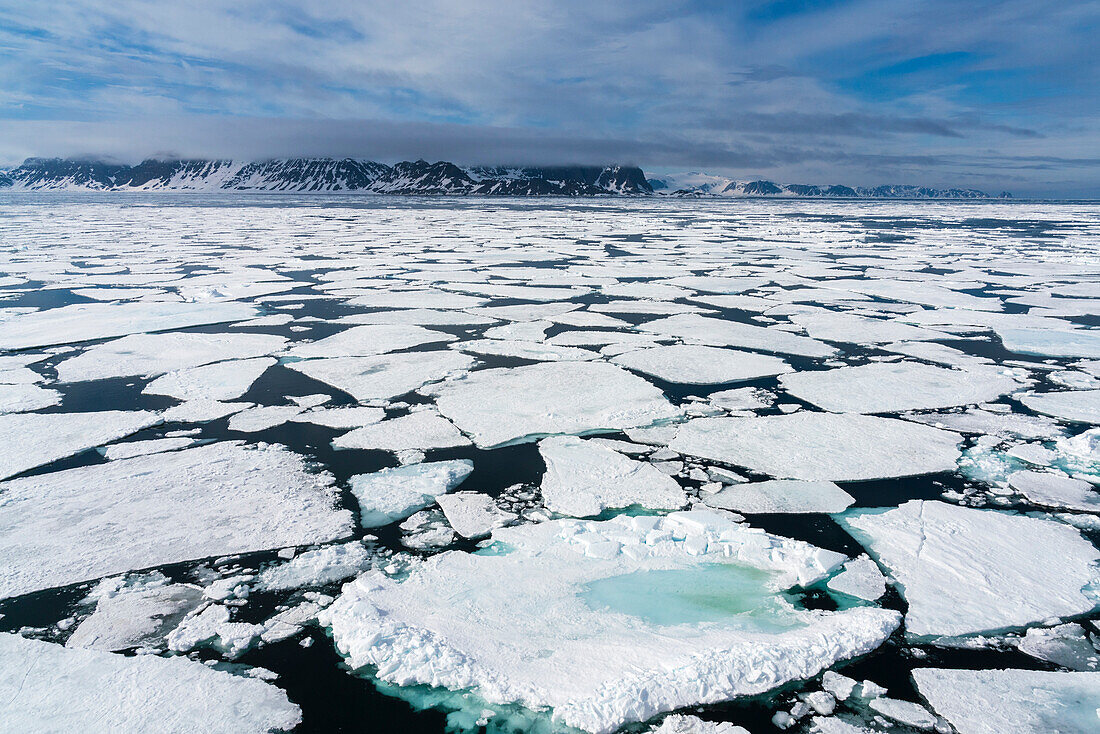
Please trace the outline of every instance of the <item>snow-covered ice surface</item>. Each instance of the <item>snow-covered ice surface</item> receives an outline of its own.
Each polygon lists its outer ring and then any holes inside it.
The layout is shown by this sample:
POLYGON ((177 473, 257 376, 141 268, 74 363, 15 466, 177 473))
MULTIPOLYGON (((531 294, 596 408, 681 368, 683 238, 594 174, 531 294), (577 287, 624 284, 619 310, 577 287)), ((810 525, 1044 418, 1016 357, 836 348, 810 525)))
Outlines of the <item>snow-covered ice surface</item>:
MULTIPOLYGON (((1011 690, 983 677, 952 684, 978 714, 955 727, 965 734, 987 702, 1061 700, 1036 677, 1100 666, 1095 547, 1100 541, 1100 218, 1094 203, 777 200, 710 201, 652 197, 577 200, 365 197, 352 194, 46 194, 0 190, 0 631, 101 654, 129 670, 182 654, 209 663, 199 671, 257 685, 302 708, 302 729, 563 734, 564 718, 603 730, 636 719, 633 731, 914 732, 930 720, 909 673, 916 668, 1019 674, 1011 690), (343 626, 335 641, 369 641, 394 664, 344 669, 317 617, 334 602, 343 626), (408 596, 399 610, 379 626, 368 611, 408 596), (806 572, 779 591, 772 563, 806 572), (908 634, 886 634, 901 611, 908 634), (357 575, 382 589, 362 598, 357 575), (752 552, 723 556, 733 538, 752 552)), ((185 695, 174 695, 182 730, 219 730, 185 695)), ((39 685, 37 665, 30 675, 46 711, 66 712, 66 685, 39 685)), ((1068 730, 1079 705, 1053 705, 1039 730, 1068 730)), ((95 701, 107 711, 125 708, 136 694, 116 687, 95 701)), ((234 713, 224 728, 250 730, 234 713)))
POLYGON ((213 670, 198 662, 186 659, 145 656, 126 657, 96 650, 73 649, 0 632, 0 726, 9 731, 87 731, 174 732, 185 731, 261 733, 292 729, 302 721, 301 710, 279 689, 263 681, 213 670))

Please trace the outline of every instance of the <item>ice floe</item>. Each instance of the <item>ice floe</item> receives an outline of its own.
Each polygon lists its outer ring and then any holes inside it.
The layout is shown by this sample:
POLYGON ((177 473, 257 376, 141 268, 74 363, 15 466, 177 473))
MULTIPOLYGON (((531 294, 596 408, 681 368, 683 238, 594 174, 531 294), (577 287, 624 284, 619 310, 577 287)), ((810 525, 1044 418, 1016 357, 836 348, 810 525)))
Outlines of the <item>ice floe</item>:
POLYGON ((841 512, 852 504, 855 499, 831 481, 807 481, 786 479, 738 484, 705 496, 703 501, 710 506, 747 514, 762 513, 832 513, 841 512))
POLYGON ((220 362, 168 373, 154 380, 145 387, 144 393, 170 396, 182 401, 208 399, 223 401, 235 400, 245 394, 265 371, 277 362, 274 358, 260 357, 251 359, 220 362))
POLYGON ((692 314, 681 314, 645 323, 637 328, 645 331, 662 335, 678 337, 693 342, 716 346, 740 347, 768 352, 798 355, 810 357, 828 357, 836 353, 836 349, 822 342, 806 337, 791 334, 785 331, 692 314))
POLYGON ((352 529, 351 512, 338 509, 330 475, 308 472, 302 458, 277 446, 244 447, 234 442, 220 442, 206 446, 106 463, 4 482, 0 507, 0 553, 5 558, 6 572, 0 579, 0 598, 76 583, 122 572, 193 559, 279 547, 325 542, 349 535, 352 529))
POLYGON ((439 410, 480 447, 487 448, 552 434, 606 431, 646 425, 677 417, 680 412, 666 400, 662 392, 642 378, 609 363, 557 362, 475 371, 461 379, 443 383, 433 390, 439 410))
POLYGON ((786 362, 777 357, 714 347, 691 345, 671 345, 631 351, 613 358, 612 362, 628 369, 647 374, 672 383, 699 384, 716 384, 751 380, 778 375, 793 370, 786 362))
POLYGON ((1068 329, 1012 328, 997 327, 996 331, 1006 349, 1018 353, 1056 357, 1071 357, 1100 358, 1100 330, 1068 329))
POLYGON ((1100 422, 1100 389, 1093 390, 1079 390, 1058 392, 1030 393, 1023 395, 1019 398, 1024 405, 1037 412, 1071 422, 1096 424, 1100 422))
POLYGON ((156 573, 129 581, 120 578, 103 580, 88 597, 95 602, 94 612, 78 625, 66 642, 67 647, 93 648, 108 651, 118 651, 134 648, 162 648, 166 635, 203 601, 202 590, 193 585, 170 584, 163 575, 156 573))
POLYGON ((461 484, 473 470, 473 462, 468 460, 451 460, 384 469, 374 473, 357 475, 350 478, 349 486, 360 507, 360 525, 367 528, 385 525, 405 518, 417 511, 434 503, 437 496, 447 493, 461 484))
POLYGON ((846 562, 842 571, 827 582, 828 589, 869 601, 878 600, 886 592, 886 579, 876 564, 866 555, 846 562))
POLYGON ((287 353, 290 357, 307 358, 361 356, 376 355, 408 349, 426 344, 455 341, 455 336, 439 331, 435 331, 415 325, 399 325, 380 324, 356 326, 317 341, 293 346, 287 353))
POLYGON ((410 449, 424 450, 468 446, 471 442, 453 424, 433 411, 421 410, 406 415, 367 425, 335 438, 331 443, 335 449, 371 449, 397 452, 410 449))
POLYGON ((165 658, 147 655, 129 657, 91 649, 76 649, 0 633, 0 722, 11 731, 95 731, 168 732, 191 731, 262 733, 277 730, 291 730, 301 722, 301 711, 280 689, 262 681, 218 671, 186 658, 165 658))
POLYGON ((1051 472, 1019 471, 1008 475, 1007 480, 1010 487, 1023 495, 1031 502, 1040 506, 1100 513, 1100 494, 1090 482, 1051 472))
POLYGON ((605 510, 637 506, 653 509, 679 509, 687 503, 686 495, 677 482, 648 463, 631 459, 609 448, 571 436, 554 436, 539 441, 539 449, 546 466, 541 485, 542 496, 547 509, 559 514, 580 517, 597 516, 605 510))
POLYGON ((807 480, 850 481, 919 475, 954 470, 959 453, 957 446, 961 439, 958 434, 894 419, 854 414, 801 412, 789 415, 740 418, 702 418, 693 420, 681 426, 670 446, 679 453, 743 467, 775 477, 807 480))
POLYGON ((1097 710, 1100 699, 1100 672, 1058 672, 1027 670, 956 670, 937 668, 916 668, 911 673, 920 693, 940 715, 947 719, 959 734, 1052 734, 1086 734, 1097 731, 1100 720, 1097 710))
POLYGON ((23 383, 17 384, 0 384, 0 413, 26 412, 39 410, 60 404, 62 399, 61 394, 55 390, 42 388, 34 384, 23 383))
POLYGON ((370 545, 359 540, 347 543, 331 545, 297 554, 290 560, 265 569, 257 576, 256 585, 258 589, 269 591, 295 589, 311 586, 320 586, 346 579, 369 567, 372 557, 370 545))
POLYGON ((344 587, 343 595, 320 615, 352 669, 367 666, 383 681, 468 690, 491 704, 519 704, 535 710, 549 708, 554 721, 599 734, 678 708, 765 692, 788 681, 812 677, 835 662, 874 650, 897 627, 898 613, 866 606, 837 612, 802 610, 782 596, 783 589, 821 579, 844 560, 844 556, 739 525, 716 513, 695 511, 660 517, 622 517, 604 522, 565 520, 495 530, 493 539, 501 551, 481 554, 447 552, 416 565, 401 582, 371 571, 344 587))
POLYGON ((396 397, 453 374, 469 369, 476 362, 471 356, 449 350, 360 357, 338 357, 287 362, 285 366, 347 393, 361 402, 396 397))
POLYGON ((891 510, 850 510, 838 519, 860 541, 891 574, 909 605, 905 632, 912 637, 952 637, 1022 627, 1038 621, 1091 612, 1100 600, 1100 553, 1072 527, 1053 521, 998 512, 961 507, 937 501, 913 500, 891 510))
POLYGON ((494 529, 508 524, 516 519, 516 515, 501 509, 490 496, 475 492, 455 492, 457 493, 439 495, 435 499, 454 531, 466 538, 481 538, 489 535, 494 529))

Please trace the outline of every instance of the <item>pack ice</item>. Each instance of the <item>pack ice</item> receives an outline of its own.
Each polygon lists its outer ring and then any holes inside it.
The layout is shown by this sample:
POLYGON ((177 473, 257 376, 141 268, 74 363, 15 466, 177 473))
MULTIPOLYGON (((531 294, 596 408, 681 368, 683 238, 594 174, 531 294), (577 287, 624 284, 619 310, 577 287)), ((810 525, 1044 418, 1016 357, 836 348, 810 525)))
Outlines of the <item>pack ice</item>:
POLYGON ((723 348, 689 345, 670 345, 632 351, 615 357, 611 361, 621 366, 674 383, 697 384, 717 384, 749 380, 781 374, 792 369, 785 361, 776 357, 723 348))
POLYGON ((89 649, 72 649, 11 634, 0 634, 0 728, 9 731, 100 731, 169 733, 187 731, 261 734, 272 731, 294 729, 301 721, 301 711, 280 689, 257 679, 232 675, 182 657, 164 658, 150 655, 126 656, 89 649))
POLYGON ((619 517, 603 522, 568 519, 495 530, 491 547, 484 553, 446 552, 418 564, 402 582, 371 571, 345 586, 341 596, 321 617, 352 669, 368 666, 379 679, 402 686, 423 685, 470 691, 486 702, 550 710, 553 721, 599 734, 681 707, 761 693, 789 681, 812 677, 835 662, 871 651, 889 636, 900 621, 896 612, 867 606, 834 612, 802 610, 782 593, 791 586, 819 581, 845 560, 842 555, 741 525, 711 511, 689 511, 664 516, 619 517))
POLYGON ((937 501, 914 500, 889 510, 850 510, 836 519, 890 572, 910 607, 906 616, 906 634, 913 637, 951 637, 1012 629, 1041 621, 1091 612, 1100 600, 1100 552, 1075 529, 1063 523, 990 510, 966 508, 937 501))
POLYGON ((338 509, 331 475, 308 472, 302 457, 280 447, 265 444, 250 449, 235 442, 221 442, 199 447, 134 458, 8 481, 0 494, 0 553, 5 559, 6 571, 0 578, 0 599, 128 571, 205 557, 325 542, 350 535, 353 525, 350 511, 338 509))
POLYGON ((365 527, 379 527, 405 518, 417 511, 434 503, 437 496, 448 492, 460 485, 473 471, 473 462, 468 460, 452 460, 447 461, 424 463, 385 469, 373 473, 353 476, 349 481, 350 488, 360 507, 360 526, 365 527))

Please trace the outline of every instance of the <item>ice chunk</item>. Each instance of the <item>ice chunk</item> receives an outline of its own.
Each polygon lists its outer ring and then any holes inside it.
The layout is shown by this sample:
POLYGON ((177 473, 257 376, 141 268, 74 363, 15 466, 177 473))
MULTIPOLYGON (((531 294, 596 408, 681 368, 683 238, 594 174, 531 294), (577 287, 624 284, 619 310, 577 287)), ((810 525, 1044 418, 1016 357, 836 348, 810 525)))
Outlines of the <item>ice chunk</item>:
POLYGON ((452 345, 455 349, 481 355, 508 357, 539 361, 588 360, 595 359, 598 355, 593 351, 580 348, 513 339, 490 338, 465 341, 452 345))
POLYGON ((908 340, 916 341, 943 338, 948 336, 942 333, 889 320, 870 318, 855 314, 816 309, 810 312, 792 314, 789 320, 802 326, 811 337, 822 340, 863 345, 908 340))
POLYGON ((298 554, 291 560, 265 569, 259 574, 256 585, 259 590, 274 591, 294 589, 310 586, 320 586, 346 579, 359 573, 370 565, 372 551, 362 540, 347 543, 327 546, 298 554))
POLYGON ((539 441, 539 449, 547 468, 540 487, 546 508, 559 514, 581 517, 595 516, 607 509, 637 506, 654 509, 676 509, 684 506, 688 500, 677 482, 648 463, 631 459, 613 450, 573 436, 556 436, 539 441))
POLYGON ((946 413, 912 414, 901 416, 908 420, 963 433, 1034 439, 1054 439, 1062 436, 1062 430, 1056 421, 1043 416, 1033 416, 1016 413, 999 414, 978 408, 972 408, 962 412, 946 413))
POLYGON ((280 336, 242 333, 216 334, 184 332, 186 333, 140 334, 89 347, 79 355, 61 362, 57 368, 60 382, 77 382, 125 376, 152 377, 174 371, 232 359, 245 359, 269 355, 283 348, 288 339, 280 336))
POLYGON ((222 442, 200 447, 84 467, 6 482, 0 503, 0 556, 5 559, 6 572, 0 578, 0 599, 122 572, 205 557, 325 542, 351 534, 352 513, 336 508, 331 476, 307 472, 303 458, 272 444, 249 449, 235 442, 222 442))
POLYGON ((422 450, 468 446, 471 442, 449 422, 433 411, 422 410, 359 428, 336 438, 332 442, 333 447, 339 449, 370 449, 394 451, 413 449, 422 450))
POLYGON ((691 384, 716 384, 750 380, 782 374, 792 369, 787 363, 777 357, 715 347, 684 345, 670 345, 632 351, 615 357, 611 361, 616 364, 669 382, 691 384))
POLYGON ((648 734, 749 734, 748 730, 728 722, 706 721, 694 716, 678 714, 666 716, 659 725, 650 729, 648 734))
POLYGON ((434 503, 438 495, 445 494, 461 484, 473 470, 473 462, 468 460, 451 460, 384 469, 378 472, 353 476, 349 481, 350 488, 360 507, 360 526, 365 527, 376 527, 389 524, 407 517, 416 511, 434 503))
POLYGON ((0 480, 124 437, 161 422, 161 417, 155 413, 146 411, 102 411, 78 413, 14 414, 0 415, 0 480))
POLYGON ((1009 351, 1025 354, 1056 357, 1071 357, 1100 358, 1100 331, 1080 329, 1016 328, 994 327, 1004 346, 1009 351))
POLYGON ((114 444, 100 450, 104 457, 110 460, 119 460, 179 449, 192 445, 196 440, 188 437, 171 437, 114 444))
POLYGON ((837 519, 874 555, 896 581, 910 608, 906 616, 906 633, 913 637, 956 636, 1021 627, 1042 620, 1090 612, 1096 607, 1100 585, 1100 553, 1072 527, 1054 521, 955 506, 941 502, 913 500, 889 511, 851 510, 837 519), (943 583, 945 578, 957 579, 952 583, 943 583))
POLYGON ((940 715, 947 719, 959 734, 1046 734, 1088 734, 1096 732, 1100 718, 1097 713, 1100 696, 1100 672, 1056 672, 1025 670, 955 670, 931 668, 916 668, 911 673, 920 693, 940 715))
POLYGON ((96 604, 95 611, 80 624, 66 642, 67 647, 93 648, 108 651, 117 651, 138 647, 152 648, 162 646, 165 637, 192 610, 202 602, 202 591, 193 585, 154 583, 141 583, 101 595, 96 604))
POLYGON ((0 349, 11 350, 95 340, 134 334, 245 320, 259 314, 253 306, 240 303, 135 302, 131 303, 98 303, 74 304, 53 309, 22 314, 0 322, 0 349))
POLYGON ((936 726, 937 720, 927 709, 917 703, 886 697, 879 697, 871 700, 868 705, 874 711, 893 721, 922 730, 931 730, 936 726))
POLYGON ((1037 412, 1071 422, 1090 423, 1100 423, 1100 389, 1056 392, 1028 393, 1021 396, 1019 401, 1029 408, 1037 412))
POLYGON ((543 435, 611 430, 647 425, 678 416, 679 412, 656 387, 616 366, 604 363, 560 362, 478 371, 438 386, 436 403, 441 413, 451 420, 482 449, 543 435))
POLYGON ((371 571, 344 587, 343 595, 320 615, 352 669, 370 665, 380 679, 406 686, 420 684, 469 691, 491 704, 518 704, 536 710, 549 708, 554 721, 599 734, 681 707, 762 693, 792 680, 808 678, 840 660, 868 652, 883 642, 897 626, 897 612, 867 607, 835 612, 801 610, 780 593, 794 583, 812 583, 837 566, 844 556, 741 526, 713 512, 689 512, 660 517, 620 517, 604 522, 564 520, 499 529, 492 534, 502 553, 445 552, 417 565, 402 582, 371 571))
POLYGON ((766 408, 771 404, 773 396, 769 392, 756 388, 745 387, 711 393, 707 397, 710 402, 722 408, 729 410, 753 410, 766 408))
POLYGON ((842 572, 828 581, 827 586, 831 590, 869 601, 876 601, 886 592, 886 580, 876 564, 866 556, 861 556, 846 563, 842 572))
POLYGON ((504 526, 515 520, 517 516, 500 509, 490 496, 475 492, 459 492, 452 494, 437 495, 436 500, 451 526, 458 534, 466 538, 478 538, 488 536, 493 529, 504 526))
POLYGON ((363 357, 340 357, 287 362, 285 366, 345 392, 360 401, 392 398, 414 390, 428 383, 443 379, 449 375, 470 368, 475 360, 470 356, 449 350, 434 351, 363 357))
POLYGON ((643 331, 675 337, 699 343, 717 346, 742 347, 761 351, 790 354, 812 357, 827 357, 836 353, 835 349, 824 343, 810 338, 791 334, 785 331, 692 314, 681 314, 645 323, 638 327, 643 331))
POLYGON ((855 499, 831 481, 772 480, 770 481, 737 484, 705 497, 704 502, 710 506, 747 514, 760 513, 832 513, 841 512, 853 503, 855 499))
POLYGON ((166 410, 162 415, 165 422, 203 423, 217 420, 241 411, 255 407, 253 403, 239 402, 228 403, 215 400, 202 398, 189 400, 166 410))
POLYGON ((277 363, 274 358, 263 357, 244 360, 231 360, 177 371, 161 376, 146 386, 142 393, 172 396, 183 401, 206 399, 225 401, 234 400, 245 394, 256 380, 270 367, 277 363))
POLYGON ((61 403, 61 393, 55 390, 43 388, 33 384, 25 383, 18 384, 0 384, 0 413, 26 412, 44 409, 61 403))
POLYGON ((379 324, 356 326, 311 343, 296 345, 287 352, 289 356, 301 358, 364 356, 376 355, 403 350, 430 343, 447 342, 453 341, 458 337, 442 332, 428 329, 414 325, 393 325, 379 324))
POLYGON ((228 425, 229 430, 248 433, 260 432, 283 424, 304 411, 299 405, 287 405, 285 406, 257 406, 235 414, 230 419, 228 425))
POLYGON ((832 412, 873 413, 896 412, 913 409, 927 409, 986 402, 1019 388, 1021 383, 992 369, 963 371, 910 362, 878 363, 820 371, 806 371, 780 376, 780 382, 787 393, 832 412))
POLYGON ((954 470, 959 453, 957 447, 961 437, 953 433, 894 419, 850 414, 801 412, 789 415, 742 418, 703 418, 690 421, 681 427, 669 447, 680 453, 744 467, 775 477, 809 480, 852 481, 917 475, 954 470))
POLYGON ((165 658, 147 655, 129 657, 96 650, 70 648, 0 633, 0 721, 11 731, 88 731, 155 732, 194 731, 255 733, 294 729, 301 721, 301 712, 279 688, 253 678, 231 675, 182 657, 165 658))
POLYGON ((356 428, 380 422, 385 418, 385 409, 374 407, 351 406, 312 410, 294 416, 291 420, 294 422, 314 424, 336 429, 356 428))
POLYGON ((1029 656, 1056 664, 1062 667, 1080 671, 1096 671, 1100 664, 1100 656, 1090 639, 1085 629, 1079 624, 1065 624, 1050 628, 1030 628, 1019 642, 1018 649, 1029 656))
POLYGON ((1010 486, 1035 504, 1047 507, 1060 508, 1092 512, 1100 512, 1100 493, 1088 482, 1058 474, 1033 471, 1021 471, 1010 474, 1007 478, 1010 486))

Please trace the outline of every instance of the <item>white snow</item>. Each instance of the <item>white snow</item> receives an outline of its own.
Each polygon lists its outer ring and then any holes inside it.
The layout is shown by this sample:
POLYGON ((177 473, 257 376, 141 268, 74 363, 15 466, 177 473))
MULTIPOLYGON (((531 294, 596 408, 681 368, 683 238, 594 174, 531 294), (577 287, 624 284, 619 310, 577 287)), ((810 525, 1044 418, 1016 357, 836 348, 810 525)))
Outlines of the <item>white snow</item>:
POLYGON ((1100 553, 1072 527, 1055 521, 956 506, 937 501, 914 500, 887 511, 853 510, 839 517, 841 524, 861 542, 895 579, 910 608, 906 616, 906 632, 911 637, 960 636, 1020 627, 1042 620, 1091 612, 1100 600, 1100 553))
POLYGON ((170 437, 113 444, 99 450, 107 460, 119 460, 179 449, 189 446, 195 442, 191 437, 170 437))
POLYGON ((302 412, 302 408, 298 405, 270 406, 265 405, 249 408, 237 413, 230 418, 228 425, 229 430, 248 433, 260 432, 284 424, 302 412))
POLYGON ((941 408, 990 401, 1021 386, 1012 376, 1000 374, 994 370, 956 370, 912 362, 878 363, 820 371, 806 371, 780 376, 780 384, 791 395, 833 412, 872 413, 899 412, 904 410, 941 408))
POLYGON ((571 436, 554 436, 539 441, 539 450, 547 467, 540 487, 546 508, 559 514, 577 517, 592 517, 606 510, 637 506, 653 509, 679 509, 687 503, 687 497, 677 482, 648 463, 634 460, 609 448, 571 436))
POLYGON ((9 731, 108 731, 156 734, 189 731, 252 734, 294 729, 301 721, 300 709, 281 690, 263 681, 216 671, 200 663, 182 657, 164 658, 148 655, 128 657, 95 650, 70 648, 0 633, 0 721, 9 731))
POLYGON ((956 670, 918 667, 911 672, 920 693, 940 715, 947 719, 959 734, 1053 734, 1092 734, 1100 725, 1100 715, 1097 710, 1100 699, 1100 672, 1058 672, 1023 670, 956 670))
POLYGON ((480 447, 487 448, 549 434, 590 432, 641 426, 676 417, 678 412, 658 389, 643 379, 607 363, 557 362, 472 372, 464 378, 443 383, 434 390, 438 409, 480 447))
POLYGON ((748 730, 728 722, 722 722, 706 721, 694 716, 679 714, 673 714, 664 718, 659 725, 650 729, 648 734, 749 734, 748 730))
POLYGON ((698 384, 717 384, 750 380, 777 375, 793 370, 788 364, 778 357, 715 347, 687 345, 670 345, 632 351, 615 357, 610 361, 623 367, 675 383, 698 384))
POLYGON ((101 411, 99 412, 34 414, 28 413, 0 415, 0 480, 124 437, 161 422, 161 417, 156 413, 145 411, 101 411))
POLYGON ((809 480, 850 481, 909 476, 954 470, 959 454, 957 447, 961 437, 953 433, 894 419, 853 414, 803 412, 788 415, 740 418, 703 418, 690 421, 680 428, 670 447, 679 453, 743 467, 775 477, 809 480))
POLYGON ((875 698, 868 702, 870 709, 893 721, 922 730, 931 730, 936 726, 937 720, 926 708, 916 703, 882 696, 875 698))
POLYGON ((840 513, 854 502, 854 498, 831 481, 804 481, 787 479, 737 484, 704 497, 704 502, 710 506, 742 513, 840 513))
POLYGON ((0 507, 0 556, 5 558, 6 572, 0 578, 0 599, 122 572, 193 559, 333 540, 351 534, 352 513, 336 508, 332 476, 307 472, 303 458, 271 444, 248 449, 235 442, 221 442, 200 447, 89 466, 6 482, 0 507))
POLYGON ((599 356, 595 352, 581 348, 514 339, 490 338, 465 341, 454 344, 453 348, 466 352, 482 355, 516 358, 539 361, 590 360, 599 356))
POLYGON ((310 410, 299 414, 291 419, 293 422, 308 423, 336 429, 356 428, 377 423, 385 418, 385 410, 377 407, 351 406, 349 407, 336 407, 310 410))
POLYGON ((836 662, 875 649, 897 627, 898 613, 871 607, 832 612, 800 610, 777 593, 797 583, 813 583, 841 563, 844 556, 741 526, 714 512, 679 512, 663 517, 620 517, 605 522, 562 520, 495 530, 492 537, 503 549, 497 553, 445 552, 415 566, 402 582, 371 571, 344 587, 343 595, 320 615, 352 669, 370 665, 380 679, 404 686, 417 684, 469 691, 491 704, 517 703, 535 710, 549 707, 554 721, 598 734, 678 708, 761 693, 791 680, 809 678, 836 662))
POLYGON ((473 470, 473 462, 468 460, 450 460, 383 469, 375 473, 357 475, 349 478, 349 486, 360 507, 360 526, 365 527, 376 527, 389 524, 407 517, 417 511, 434 503, 437 496, 448 492, 460 485, 473 470))

